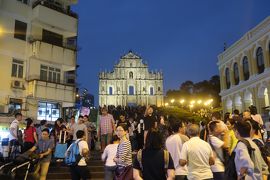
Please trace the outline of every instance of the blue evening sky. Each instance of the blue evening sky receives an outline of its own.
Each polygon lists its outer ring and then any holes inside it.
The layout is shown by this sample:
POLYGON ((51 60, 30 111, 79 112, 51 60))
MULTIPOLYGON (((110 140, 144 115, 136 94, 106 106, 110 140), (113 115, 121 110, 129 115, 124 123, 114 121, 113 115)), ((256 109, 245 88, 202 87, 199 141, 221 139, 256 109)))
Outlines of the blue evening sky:
POLYGON ((91 94, 95 95, 95 104, 98 104, 98 74, 100 70, 112 70, 115 62, 119 60, 120 56, 132 50, 138 54, 147 61, 151 70, 162 70, 164 74, 164 86, 165 92, 169 89, 177 89, 183 81, 190 80, 196 82, 209 79, 213 75, 218 74, 217 61, 217 55, 223 51, 224 42, 230 45, 236 41, 249 30, 270 15, 270 0, 79 0, 77 5, 73 6, 73 10, 79 14, 79 25, 78 44, 81 49, 78 53, 78 63, 80 66, 78 70, 78 81, 80 84, 80 88, 87 88, 91 94))

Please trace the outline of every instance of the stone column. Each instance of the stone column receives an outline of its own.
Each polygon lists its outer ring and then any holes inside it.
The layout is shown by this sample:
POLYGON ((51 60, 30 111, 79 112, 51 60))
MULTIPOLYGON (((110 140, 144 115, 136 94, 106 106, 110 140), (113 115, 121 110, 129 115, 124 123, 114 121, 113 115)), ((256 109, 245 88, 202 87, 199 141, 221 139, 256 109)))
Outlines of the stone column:
POLYGON ((257 87, 253 87, 251 92, 252 94, 253 105, 257 107, 258 112, 259 112, 260 106, 259 102, 258 93, 257 87))
POLYGON ((267 83, 267 87, 268 99, 269 104, 270 102, 270 82, 267 83))
POLYGON ((239 94, 241 98, 241 111, 239 112, 243 112, 245 109, 246 111, 246 109, 244 101, 244 93, 241 91, 239 94))
POLYGON ((250 68, 251 71, 250 76, 253 76, 257 74, 258 72, 257 68, 257 64, 256 57, 253 56, 253 51, 255 47, 251 48, 248 52, 248 56, 250 68))
POLYGON ((224 115, 227 111, 226 102, 223 98, 222 101, 222 105, 223 113, 224 115))
MULTIPOLYGON (((245 110, 248 110, 248 108, 251 104, 252 106, 252 103, 255 103, 251 101, 253 101, 253 97, 250 98, 252 99, 245 99, 245 95, 243 95, 244 99, 243 97, 244 106, 245 110)), ((252 93, 250 89, 249 91, 251 94, 252 96, 252 93)))
POLYGON ((230 73, 230 88, 234 86, 235 86, 234 72, 233 68, 229 68, 229 73, 230 71, 229 75, 230 73))
POLYGON ((265 110, 263 109, 265 106, 265 100, 264 96, 262 97, 258 97, 258 105, 257 109, 259 114, 264 114, 265 110))
POLYGON ((219 68, 220 83, 221 91, 225 89, 224 82, 223 69, 225 68, 221 68, 220 70, 219 68))
POLYGON ((239 75, 239 80, 240 82, 239 83, 243 81, 244 81, 244 77, 243 68, 243 64, 240 59, 239 57, 237 61, 238 65, 239 75))
POLYGON ((269 55, 269 51, 270 51, 269 49, 267 52, 266 47, 263 48, 264 61, 265 65, 265 69, 269 69, 270 67, 270 60, 269 57, 270 59, 269 55))

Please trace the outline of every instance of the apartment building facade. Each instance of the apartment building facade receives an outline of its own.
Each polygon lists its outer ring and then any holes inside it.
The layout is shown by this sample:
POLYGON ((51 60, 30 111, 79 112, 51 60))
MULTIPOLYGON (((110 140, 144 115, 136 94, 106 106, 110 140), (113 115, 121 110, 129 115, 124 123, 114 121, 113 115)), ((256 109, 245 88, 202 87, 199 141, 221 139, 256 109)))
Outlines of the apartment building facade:
POLYGON ((77 45, 78 22, 78 18, 76 14, 72 12, 70 7, 77 2, 73 0, 0 0, 0 96, 0 112, 1 116, 10 116, 20 110, 24 116, 33 118, 36 120, 44 120, 53 121, 65 114, 68 109, 74 106, 76 90, 77 45))

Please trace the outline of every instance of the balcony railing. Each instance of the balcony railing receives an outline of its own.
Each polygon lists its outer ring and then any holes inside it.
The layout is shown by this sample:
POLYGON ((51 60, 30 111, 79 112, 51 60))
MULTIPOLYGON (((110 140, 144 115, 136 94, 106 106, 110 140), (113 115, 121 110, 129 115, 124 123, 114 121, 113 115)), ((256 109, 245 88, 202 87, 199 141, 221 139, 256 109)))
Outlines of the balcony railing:
POLYGON ((45 41, 43 41, 41 37, 37 38, 35 37, 34 39, 31 35, 29 38, 28 36, 28 41, 29 43, 33 43, 37 41, 38 41, 50 44, 64 48, 69 49, 75 51, 79 50, 77 49, 77 45, 75 44, 66 43, 62 43, 62 45, 50 43, 45 41))
POLYGON ((71 83, 66 80, 54 81, 49 81, 48 79, 46 80, 40 78, 40 75, 31 75, 30 77, 29 75, 26 79, 27 82, 28 80, 28 82, 36 80, 37 81, 41 81, 45 82, 58 84, 62 85, 71 86, 76 86, 76 80, 75 82, 74 80, 75 83, 71 83))
POLYGON ((54 2, 50 2, 46 0, 37 0, 37 1, 33 3, 32 8, 34 8, 39 5, 41 5, 54 10, 64 14, 68 15, 77 19, 78 19, 78 15, 70 10, 71 9, 65 9, 62 7, 63 6, 54 2))

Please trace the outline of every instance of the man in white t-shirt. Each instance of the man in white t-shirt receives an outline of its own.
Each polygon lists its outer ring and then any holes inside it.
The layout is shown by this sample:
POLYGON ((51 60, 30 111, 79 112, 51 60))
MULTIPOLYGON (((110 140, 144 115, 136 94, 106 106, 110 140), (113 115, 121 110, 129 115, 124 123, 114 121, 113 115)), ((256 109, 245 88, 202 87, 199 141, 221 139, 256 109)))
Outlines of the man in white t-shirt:
POLYGON ((187 177, 188 179, 197 180, 203 180, 212 179, 213 175, 210 166, 214 164, 213 152, 212 149, 208 143, 200 139, 199 136, 200 129, 198 125, 194 124, 193 124, 188 127, 187 132, 190 138, 190 140, 184 143, 180 154, 180 165, 183 166, 187 165, 188 169, 188 173, 187 177))
POLYGON ((9 132, 9 145, 10 143, 9 155, 11 158, 15 158, 21 151, 21 146, 19 145, 23 143, 22 136, 22 135, 23 134, 19 133, 19 124, 22 120, 22 114, 20 113, 16 113, 15 116, 15 121, 14 119, 10 125, 9 132))
POLYGON ((22 114, 20 113, 16 113, 15 116, 15 121, 14 119, 10 125, 10 129, 9 127, 10 132, 9 137, 9 141, 16 140, 18 140, 18 138, 19 124, 22 120, 22 114))
MULTIPOLYGON (((71 174, 72 178, 72 180, 82 179, 84 180, 89 179, 89 169, 87 168, 87 164, 86 160, 88 159, 89 155, 89 150, 88 145, 86 139, 85 132, 81 130, 78 130, 76 133, 76 139, 75 143, 78 143, 79 149, 80 154, 81 158, 78 163, 77 165, 73 166, 70 167, 71 174)), ((68 152, 71 146, 70 146, 67 151, 68 152)))
POLYGON ((170 153, 174 163, 175 171, 175 180, 183 180, 187 179, 187 177, 188 171, 187 166, 180 166, 179 162, 180 158, 180 154, 182 147, 185 142, 189 140, 189 138, 185 135, 185 128, 184 123, 181 122, 183 121, 175 121, 171 127, 174 133, 175 134, 173 134, 167 138, 166 143, 166 147, 169 152, 170 153))
POLYGON ((225 158, 223 157, 227 154, 224 154, 224 152, 228 151, 228 143, 226 140, 228 139, 221 140, 220 137, 225 134, 229 132, 228 131, 224 131, 220 122, 221 121, 212 121, 208 124, 209 132, 209 139, 208 141, 213 151, 215 162, 215 164, 211 166, 211 169, 213 173, 214 180, 220 180, 224 179, 225 166, 224 165, 225 158))

